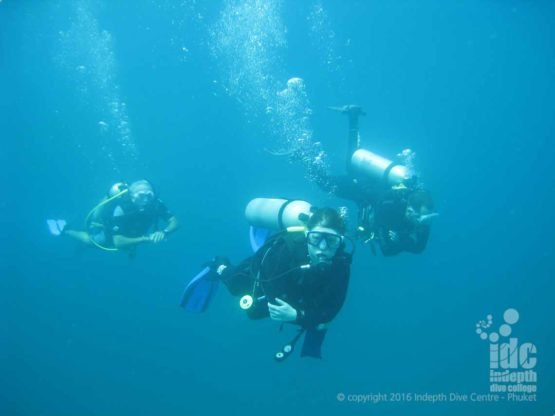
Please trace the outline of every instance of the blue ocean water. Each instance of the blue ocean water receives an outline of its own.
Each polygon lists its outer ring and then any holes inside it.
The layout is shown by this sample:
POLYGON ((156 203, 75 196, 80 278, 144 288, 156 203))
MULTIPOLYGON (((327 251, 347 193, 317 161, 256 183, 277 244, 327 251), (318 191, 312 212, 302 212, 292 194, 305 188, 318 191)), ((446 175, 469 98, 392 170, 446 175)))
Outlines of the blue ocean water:
POLYGON ((280 414, 501 415, 543 415, 555 413, 553 295, 554 245, 552 144, 555 130, 555 3, 548 1, 398 1, 152 0, 115 2, 86 0, 0 0, 0 87, 3 184, 8 193, 0 202, 4 233, 0 290, 2 303, 0 415, 89 415, 280 414), (368 114, 360 121, 363 146, 391 158, 406 146, 416 151, 418 172, 434 197, 440 216, 434 221, 430 243, 423 255, 375 256, 361 244, 355 254, 347 303, 327 334, 323 360, 301 359, 295 354, 282 364, 274 363, 273 354, 293 334, 273 323, 248 321, 233 298, 221 289, 207 314, 188 315, 177 306, 184 285, 210 256, 224 253, 236 262, 250 253, 244 207, 252 197, 271 196, 305 199, 319 205, 355 207, 321 192, 307 174, 307 164, 270 154, 302 147, 308 161, 321 160, 333 174, 344 171, 347 121, 326 107, 354 103, 362 105, 368 114), (161 246, 141 247, 136 258, 77 247, 73 242, 48 235, 45 218, 65 218, 78 225, 115 180, 151 179, 163 200, 181 221, 181 229, 161 246), (537 396, 533 402, 476 402, 471 397, 489 392, 489 344, 476 335, 476 323, 492 313, 496 327, 509 307, 520 311, 513 336, 536 347, 537 396), (448 397, 442 402, 416 401, 416 393, 448 397), (450 394, 469 395, 468 402, 450 394))

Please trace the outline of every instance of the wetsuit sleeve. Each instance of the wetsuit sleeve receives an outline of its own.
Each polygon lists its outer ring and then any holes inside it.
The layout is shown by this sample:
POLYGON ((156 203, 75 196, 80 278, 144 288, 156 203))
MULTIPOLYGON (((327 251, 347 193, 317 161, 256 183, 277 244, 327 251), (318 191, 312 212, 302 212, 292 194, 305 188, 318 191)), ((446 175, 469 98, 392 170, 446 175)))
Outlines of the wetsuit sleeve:
POLYGON ((252 290, 253 283, 252 272, 255 256, 250 256, 236 266, 229 264, 227 268, 221 277, 222 281, 226 286, 231 294, 234 296, 239 296, 248 293, 252 290))
POLYGON ((310 298, 306 300, 304 305, 297 310, 297 318, 296 323, 306 328, 314 327, 320 324, 329 322, 333 320, 341 309, 344 303, 346 297, 350 274, 350 264, 344 264, 334 271, 328 284, 320 287, 319 290, 314 292, 310 298))
POLYGON ((168 221, 171 217, 175 216, 174 215, 161 200, 158 200, 157 208, 156 212, 157 216, 165 221, 168 221))
POLYGON ((398 240, 395 241, 391 240, 387 234, 389 230, 384 230, 379 242, 381 251, 384 256, 392 256, 404 251, 419 254, 425 250, 429 236, 429 226, 417 226, 411 233, 407 230, 398 231, 396 230, 391 230, 398 233, 398 240))

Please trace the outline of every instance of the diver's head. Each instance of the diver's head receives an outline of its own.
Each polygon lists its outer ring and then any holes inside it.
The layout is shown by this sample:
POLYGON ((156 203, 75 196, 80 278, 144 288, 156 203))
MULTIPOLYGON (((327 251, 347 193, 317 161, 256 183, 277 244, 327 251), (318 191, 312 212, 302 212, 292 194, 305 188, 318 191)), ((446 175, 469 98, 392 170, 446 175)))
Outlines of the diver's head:
POLYGON ((148 181, 144 180, 140 180, 132 183, 129 187, 129 195, 132 203, 139 208, 143 209, 152 203, 155 199, 155 194, 152 185, 148 181))
POLYGON ((308 221, 306 234, 309 258, 312 265, 328 265, 332 263, 333 259, 343 244, 345 229, 345 224, 342 218, 336 210, 329 208, 316 209, 308 221))

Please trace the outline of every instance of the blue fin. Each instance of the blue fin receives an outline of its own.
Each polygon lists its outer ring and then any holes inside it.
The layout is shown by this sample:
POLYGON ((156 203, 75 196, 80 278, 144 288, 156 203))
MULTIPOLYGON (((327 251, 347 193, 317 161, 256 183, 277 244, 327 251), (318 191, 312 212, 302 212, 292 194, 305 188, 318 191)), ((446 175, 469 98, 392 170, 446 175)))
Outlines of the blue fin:
POLYGON ((211 271, 211 267, 206 267, 192 279, 185 288, 181 300, 180 304, 187 312, 204 312, 207 308, 217 289, 219 284, 219 279, 211 271))
POLYGON ((263 228, 258 228, 251 225, 249 229, 249 235, 251 247, 253 252, 257 252, 261 246, 263 246, 266 241, 271 234, 271 230, 263 228))
POLYGON ((306 330, 301 353, 301 358, 306 356, 316 358, 321 358, 321 347, 323 343, 325 336, 327 332, 327 329, 310 328, 306 330))

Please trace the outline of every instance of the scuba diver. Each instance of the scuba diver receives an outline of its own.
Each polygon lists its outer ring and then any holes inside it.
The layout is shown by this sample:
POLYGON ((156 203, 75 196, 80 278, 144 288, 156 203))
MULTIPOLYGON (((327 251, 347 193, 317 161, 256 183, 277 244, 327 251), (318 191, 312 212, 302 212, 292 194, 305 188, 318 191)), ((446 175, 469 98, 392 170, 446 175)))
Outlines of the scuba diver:
POLYGON ((373 216, 373 222, 367 225, 359 225, 359 233, 366 236, 377 241, 383 256, 390 256, 405 252, 418 254, 424 251, 428 242, 430 231, 430 219, 439 214, 433 212, 433 202, 428 191, 417 189, 411 189, 405 186, 399 185, 384 193, 382 197, 375 206, 373 216), (372 230, 369 234, 368 230, 372 230))
POLYGON ((426 247, 430 231, 430 220, 439 214, 433 212, 434 206, 430 193, 425 189, 413 171, 413 160, 416 154, 407 148, 397 155, 397 161, 392 161, 360 147, 359 117, 366 114, 358 105, 348 105, 341 107, 329 107, 348 116, 349 126, 347 162, 347 174, 333 176, 320 169, 312 172, 318 186, 323 190, 340 198, 352 201, 358 206, 358 219, 357 236, 364 242, 369 244, 375 254, 374 244, 378 245, 384 256, 391 256, 402 252, 421 253, 426 247))
POLYGON ((299 330, 294 338, 275 354, 275 360, 281 361, 289 356, 300 337, 305 334, 301 355, 321 358, 321 346, 327 330, 326 325, 333 320, 340 310, 345 300, 349 281, 352 254, 345 249, 345 223, 337 211, 330 208, 313 208, 305 201, 258 198, 250 202, 246 210, 246 217, 259 230, 253 233, 251 224, 251 240, 255 253, 234 267, 226 257, 215 257, 187 286, 180 303, 187 311, 204 312, 219 282, 223 283, 232 295, 240 298, 239 305, 251 320, 269 318, 277 322, 297 325, 299 330), (261 238, 260 226, 268 230, 278 227, 283 231, 261 238))
POLYGON ((166 239, 167 235, 176 230, 178 226, 178 222, 176 218, 156 195, 151 184, 145 180, 139 180, 128 185, 122 182, 113 185, 104 199, 90 211, 85 220, 85 230, 77 230, 70 228, 65 220, 46 220, 50 233, 55 236, 67 236, 90 246, 94 246, 105 251, 133 250, 138 244, 149 243, 158 244, 166 239), (166 227, 160 230, 162 221, 166 227))

